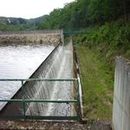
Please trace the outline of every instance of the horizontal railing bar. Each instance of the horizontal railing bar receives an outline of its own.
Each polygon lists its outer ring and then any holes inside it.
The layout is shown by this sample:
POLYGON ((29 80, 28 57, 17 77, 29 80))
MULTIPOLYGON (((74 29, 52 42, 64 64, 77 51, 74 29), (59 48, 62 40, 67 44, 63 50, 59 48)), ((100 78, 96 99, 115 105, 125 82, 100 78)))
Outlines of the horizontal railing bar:
POLYGON ((24 103, 29 102, 38 102, 51 103, 75 103, 78 101, 76 100, 50 100, 36 99, 0 99, 0 102, 26 102, 24 103))
POLYGON ((80 118, 77 116, 33 116, 29 115, 31 116, 27 115, 25 116, 4 116, 0 117, 0 119, 3 119, 1 120, 6 119, 17 119, 15 120, 20 119, 33 119, 31 120, 35 119, 39 119, 50 120, 77 120, 80 118))
POLYGON ((32 78, 30 79, 0 79, 0 81, 76 81, 77 79, 76 78, 66 79, 44 79, 36 78, 32 78))

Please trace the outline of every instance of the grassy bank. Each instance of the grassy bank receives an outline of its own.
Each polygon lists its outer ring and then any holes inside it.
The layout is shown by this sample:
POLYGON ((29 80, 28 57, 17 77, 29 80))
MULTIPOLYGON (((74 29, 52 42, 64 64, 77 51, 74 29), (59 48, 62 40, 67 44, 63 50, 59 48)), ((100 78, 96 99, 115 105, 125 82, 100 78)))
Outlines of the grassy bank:
POLYGON ((76 49, 80 63, 81 73, 81 77, 83 88, 83 95, 84 107, 84 111, 85 117, 89 118, 90 119, 108 120, 111 119, 112 111, 112 99, 113 83, 112 74, 107 64, 100 56, 96 51, 88 49, 88 47, 79 45, 78 46, 77 44, 76 49))
POLYGON ((76 42, 76 48, 78 56, 80 62, 81 74, 81 78, 83 86, 83 91, 84 111, 85 117, 87 117, 90 119, 108 120, 111 119, 112 113, 113 86, 114 74, 114 65, 115 57, 119 55, 121 55, 130 59, 130 26, 129 22, 125 24, 124 24, 122 20, 119 20, 114 22, 108 23, 103 24, 105 25, 99 26, 90 27, 87 29, 85 34, 80 34, 74 37, 73 38, 75 44, 76 42))

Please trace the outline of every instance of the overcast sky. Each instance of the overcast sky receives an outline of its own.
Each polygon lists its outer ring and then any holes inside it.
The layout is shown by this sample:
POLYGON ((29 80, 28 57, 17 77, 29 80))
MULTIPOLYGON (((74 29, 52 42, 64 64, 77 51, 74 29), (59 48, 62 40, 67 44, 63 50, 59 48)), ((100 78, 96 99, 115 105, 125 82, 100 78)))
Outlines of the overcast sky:
POLYGON ((74 1, 75 0, 0 0, 0 16, 13 17, 31 18, 33 18, 41 16, 45 14, 49 14, 54 8, 61 8, 67 3, 74 1))

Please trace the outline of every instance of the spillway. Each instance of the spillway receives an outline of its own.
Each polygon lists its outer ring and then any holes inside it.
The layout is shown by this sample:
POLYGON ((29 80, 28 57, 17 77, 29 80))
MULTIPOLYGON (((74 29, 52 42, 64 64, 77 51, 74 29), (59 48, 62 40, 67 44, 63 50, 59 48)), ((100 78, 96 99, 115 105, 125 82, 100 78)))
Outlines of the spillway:
MULTIPOLYGON (((63 80, 45 81, 39 80, 41 81, 35 80, 23 82, 22 86, 18 91, 12 98, 13 99, 19 99, 23 100, 27 99, 32 100, 55 100, 59 101, 66 100, 75 100, 75 97, 77 97, 77 94, 75 88, 75 81, 67 80, 69 81, 63 80)), ((71 41, 67 44, 65 46, 63 42, 59 43, 56 47, 31 76, 30 79, 72 79, 74 78, 74 74, 73 69, 74 71, 73 64, 73 52, 72 41, 71 41)), ((71 103, 62 103, 42 102, 38 101, 40 102, 26 102, 26 104, 22 104, 24 103, 22 102, 8 102, 5 106, 0 112, 0 116, 2 117, 7 116, 22 116, 23 114, 27 116, 77 116, 75 104, 71 103), (23 109, 23 105, 24 105, 24 111, 23 109)))

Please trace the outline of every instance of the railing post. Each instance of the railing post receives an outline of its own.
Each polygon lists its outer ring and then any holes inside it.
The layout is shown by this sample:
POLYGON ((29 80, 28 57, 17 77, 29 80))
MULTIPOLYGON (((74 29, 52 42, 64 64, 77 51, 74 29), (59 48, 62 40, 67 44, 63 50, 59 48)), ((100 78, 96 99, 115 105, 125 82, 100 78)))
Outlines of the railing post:
POLYGON ((78 119, 79 121, 81 116, 80 115, 80 98, 79 87, 79 83, 77 79, 77 109, 78 119))
POLYGON ((23 80, 21 80, 21 86, 23 86, 23 80))
MULTIPOLYGON (((26 102, 25 102, 25 99, 24 96, 22 97, 22 108, 23 108, 23 116, 24 116, 24 119, 26 118, 26 108, 25 108, 25 104, 26 102)), ((24 81, 23 80, 21 80, 21 84, 22 86, 21 86, 23 90, 23 84, 24 84, 24 81)), ((23 94, 24 95, 24 94, 23 94)))
POLYGON ((26 114, 25 103, 26 103, 24 99, 22 101, 23 108, 23 112, 24 120, 26 118, 26 114))
MULTIPOLYGON (((25 81, 21 80, 21 90, 23 90, 23 86, 24 82, 25 81)), ((24 93, 23 92, 23 94, 24 94, 24 93)))

